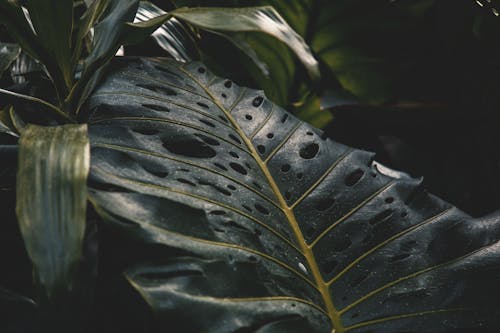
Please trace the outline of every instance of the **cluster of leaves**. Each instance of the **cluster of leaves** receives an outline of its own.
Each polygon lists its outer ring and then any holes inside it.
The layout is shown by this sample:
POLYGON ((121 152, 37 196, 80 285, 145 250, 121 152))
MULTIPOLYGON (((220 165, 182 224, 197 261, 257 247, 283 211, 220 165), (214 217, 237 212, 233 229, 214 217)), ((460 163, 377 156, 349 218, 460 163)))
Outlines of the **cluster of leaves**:
POLYGON ((12 42, 0 44, 0 74, 5 73, 17 85, 0 87, 0 93, 12 97, 0 106, 0 154, 7 162, 0 172, 9 224, 5 233, 14 239, 1 244, 9 254, 24 241, 25 250, 12 258, 13 273, 5 278, 10 290, 0 287, 0 311, 8 315, 0 327, 6 331, 76 331, 129 332, 173 329, 184 332, 432 332, 494 332, 500 313, 495 303, 498 291, 500 220, 496 214, 477 220, 422 190, 421 182, 373 161, 373 155, 332 142, 327 135, 274 104, 289 105, 301 116, 323 126, 331 119, 319 106, 340 108, 415 98, 398 78, 420 67, 400 61, 408 48, 415 51, 420 48, 399 35, 416 33, 427 14, 440 5, 435 1, 363 1, 364 12, 359 12, 361 1, 219 1, 176 0, 161 9, 152 3, 133 0, 56 1, 52 0, 0 1, 0 21, 12 42), (151 33, 156 43, 175 60, 114 57, 125 44, 125 53, 143 55, 141 42, 151 33), (200 59, 219 72, 263 89, 270 97, 212 74, 200 59), (26 277, 33 268, 34 290, 19 286, 32 284, 26 277), (83 123, 47 127, 32 124, 83 123), (9 210, 9 203, 16 206, 16 214, 9 210), (15 183, 15 204, 11 191, 15 183))

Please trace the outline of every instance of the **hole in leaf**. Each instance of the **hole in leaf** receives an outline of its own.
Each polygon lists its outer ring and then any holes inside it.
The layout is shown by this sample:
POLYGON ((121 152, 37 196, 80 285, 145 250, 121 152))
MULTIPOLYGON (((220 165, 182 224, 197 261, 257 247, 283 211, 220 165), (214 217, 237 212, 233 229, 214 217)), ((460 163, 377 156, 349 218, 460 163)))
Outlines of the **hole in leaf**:
POLYGON ((252 212, 254 211, 248 206, 244 204, 241 206, 247 210, 247 211, 252 212))
POLYGON ((151 104, 142 104, 143 107, 157 111, 166 112, 170 112, 169 108, 163 106, 151 104))
POLYGON ((234 191, 235 189, 236 191, 236 187, 233 185, 230 184, 226 186, 229 188, 229 189, 234 191))
POLYGON ((315 135, 312 133, 314 132, 309 131, 305 133, 308 135, 311 136, 315 135))
POLYGON ((263 100, 263 97, 259 96, 255 98, 254 98, 252 102, 252 104, 254 107, 258 107, 262 104, 263 100))
POLYGON ((269 210, 264 207, 261 205, 257 203, 257 204, 254 205, 254 206, 257 210, 258 211, 263 214, 265 215, 269 215, 270 214, 269 210))
POLYGON ((209 109, 209 106, 206 104, 201 102, 197 102, 196 104, 204 108, 209 109))
POLYGON ((222 92, 221 97, 226 98, 227 98, 227 96, 224 92, 223 94, 222 92))
POLYGON ((272 139, 274 136, 274 134, 272 133, 268 133, 267 136, 267 138, 272 139))
POLYGON ((145 170, 150 173, 157 177, 162 178, 164 178, 168 176, 169 174, 169 172, 167 171, 156 170, 146 167, 143 166, 144 170, 145 170))
POLYGON ((206 69, 202 67, 199 67, 198 70, 199 73, 204 74, 206 71, 206 69))
POLYGON ((284 114, 281 120, 281 123, 285 123, 289 116, 287 115, 289 114, 284 114))
POLYGON ((315 143, 310 143, 304 147, 301 148, 299 152, 300 157, 304 158, 305 159, 311 159, 315 157, 318 154, 319 150, 319 145, 315 143))
POLYGON ((245 168, 241 165, 237 163, 232 162, 231 164, 230 162, 230 167, 237 172, 243 175, 247 175, 247 172, 245 168))
POLYGON ((356 169, 356 170, 352 172, 345 178, 345 182, 346 186, 352 186, 356 184, 363 176, 364 175, 364 171, 360 169, 356 169))
POLYGON ((212 123, 204 119, 200 119, 198 120, 208 126, 215 128, 216 126, 212 123))
POLYGON ((212 148, 203 142, 190 138, 186 138, 184 137, 174 141, 164 140, 163 145, 168 151, 175 154, 189 157, 200 158, 211 158, 216 156, 216 151, 212 148))
POLYGON ((234 135, 233 134, 229 134, 229 138, 230 138, 237 143, 240 144, 242 143, 240 139, 234 135))
POLYGON ((385 199, 385 202, 388 204, 392 203, 393 201, 394 203, 394 198, 393 197, 389 197, 385 199))
POLYGON ((186 184, 192 186, 194 186, 195 188, 196 184, 190 181, 183 178, 177 178, 176 180, 181 183, 186 184))
POLYGON ((229 154, 233 157, 239 159, 239 155, 238 154, 234 152, 230 152, 229 154))
POLYGON ((246 113, 245 118, 250 121, 251 120, 254 118, 249 114, 247 114, 246 113))
POLYGON ((258 144, 257 149, 260 154, 265 154, 266 150, 265 146, 261 145, 259 145, 258 144))
POLYGON ((226 80, 224 84, 225 87, 227 88, 231 88, 232 86, 232 81, 228 80, 226 80))
POLYGON ((219 216, 221 215, 225 215, 228 214, 224 211, 220 210, 214 210, 216 211, 212 211, 208 214, 219 216))

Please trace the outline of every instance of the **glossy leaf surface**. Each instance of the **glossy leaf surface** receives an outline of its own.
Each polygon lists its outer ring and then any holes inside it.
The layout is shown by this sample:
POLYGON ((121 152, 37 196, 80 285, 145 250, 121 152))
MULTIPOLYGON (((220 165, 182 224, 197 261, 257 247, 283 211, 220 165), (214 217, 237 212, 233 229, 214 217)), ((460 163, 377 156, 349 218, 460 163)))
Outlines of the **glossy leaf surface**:
POLYGON ((81 257, 86 217, 87 192, 86 181, 89 168, 89 147, 86 125, 68 125, 57 127, 45 127, 29 125, 22 131, 19 143, 19 158, 17 178, 16 203, 16 214, 27 252, 34 266, 34 275, 43 300, 51 300, 71 291, 74 287, 74 275, 81 257))
POLYGON ((111 74, 90 99, 91 116, 89 129, 92 151, 90 197, 98 212, 120 236, 151 254, 143 258, 131 250, 124 275, 154 312, 160 328, 176 327, 183 332, 261 332, 444 333, 466 331, 491 332, 498 323, 499 308, 495 304, 499 288, 495 277, 500 273, 500 220, 497 214, 477 220, 424 191, 420 181, 373 162, 373 154, 349 148, 328 139, 319 131, 273 104, 260 92, 239 87, 229 80, 215 77, 200 63, 180 64, 172 61, 124 59, 115 62, 111 74))
POLYGON ((304 65, 312 78, 319 79, 319 71, 318 64, 307 45, 299 34, 295 32, 273 7, 265 6, 263 7, 229 8, 218 8, 214 7, 198 8, 180 8, 172 12, 172 15, 188 22, 193 25, 204 29, 222 32, 236 33, 239 32, 261 32, 270 35, 284 43, 293 51, 304 65))
MULTIPOLYGON (((186 28, 180 21, 175 18, 171 18, 155 31, 153 32, 152 36, 160 47, 164 49, 169 55, 178 61, 186 62, 187 61, 199 59, 199 56, 196 43, 195 44, 193 33, 186 28)), ((148 1, 141 1, 135 18, 135 22, 144 22, 159 16, 167 14, 165 11, 148 1)))

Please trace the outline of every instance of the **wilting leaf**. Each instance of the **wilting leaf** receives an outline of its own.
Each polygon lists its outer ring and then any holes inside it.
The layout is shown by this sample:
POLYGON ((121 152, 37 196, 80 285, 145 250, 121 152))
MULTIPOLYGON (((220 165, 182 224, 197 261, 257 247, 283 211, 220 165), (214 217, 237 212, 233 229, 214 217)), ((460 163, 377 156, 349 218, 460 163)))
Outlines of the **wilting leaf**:
MULTIPOLYGON (((178 61, 187 61, 199 59, 199 55, 193 34, 179 21, 175 18, 171 18, 155 31, 153 32, 152 36, 158 45, 162 48, 171 56, 178 61)), ((135 18, 135 22, 143 22, 168 13, 152 3, 147 1, 141 1, 135 18)))
POLYGON ((7 70, 10 66, 20 54, 20 48, 18 45, 14 44, 6 43, 1 43, 0 41, 0 78, 1 78, 5 70, 7 70))
POLYGON ((229 8, 217 8, 213 7, 199 8, 183 8, 177 9, 171 12, 172 15, 193 25, 204 29, 222 32, 236 33, 237 32, 261 32, 272 36, 284 43, 293 51, 305 66, 311 77, 315 79, 319 77, 318 63, 311 53, 309 48, 300 35, 296 33, 273 7, 263 7, 229 8))
POLYGON ((89 168, 89 147, 86 125, 68 125, 57 127, 44 127, 29 125, 22 131, 19 143, 19 164, 17 176, 17 194, 16 211, 20 228, 28 254, 33 263, 35 279, 41 294, 41 299, 50 301, 72 291, 74 287, 74 275, 81 257, 84 233, 87 193, 86 181, 89 168))
POLYGON ((200 63, 180 64, 172 61, 124 59, 115 63, 113 71, 88 102, 92 116, 89 127, 92 152, 90 194, 96 208, 121 239, 127 239, 136 247, 141 243, 143 255, 125 247, 119 258, 127 258, 125 276, 155 313, 156 324, 164 330, 172 326, 183 332, 334 332, 338 333, 463 332, 491 332, 498 325, 500 310, 496 305, 499 288, 496 276, 500 273, 500 219, 498 214, 476 220, 423 190, 420 181, 373 162, 373 154, 349 148, 328 139, 318 130, 269 102, 261 92, 238 87, 231 81, 215 77, 200 63))

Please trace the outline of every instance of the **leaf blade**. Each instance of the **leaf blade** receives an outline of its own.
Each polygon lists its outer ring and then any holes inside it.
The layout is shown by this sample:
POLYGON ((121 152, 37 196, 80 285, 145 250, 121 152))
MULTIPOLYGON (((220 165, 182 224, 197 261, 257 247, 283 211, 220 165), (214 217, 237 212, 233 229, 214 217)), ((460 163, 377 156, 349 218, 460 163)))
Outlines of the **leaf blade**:
POLYGON ((43 299, 50 300, 71 290, 76 266, 81 258, 83 238, 85 230, 86 194, 86 180, 89 168, 89 150, 86 125, 68 125, 50 128, 31 125, 23 129, 20 139, 19 164, 17 179, 17 193, 16 214, 28 254, 33 263, 36 280, 43 299))

